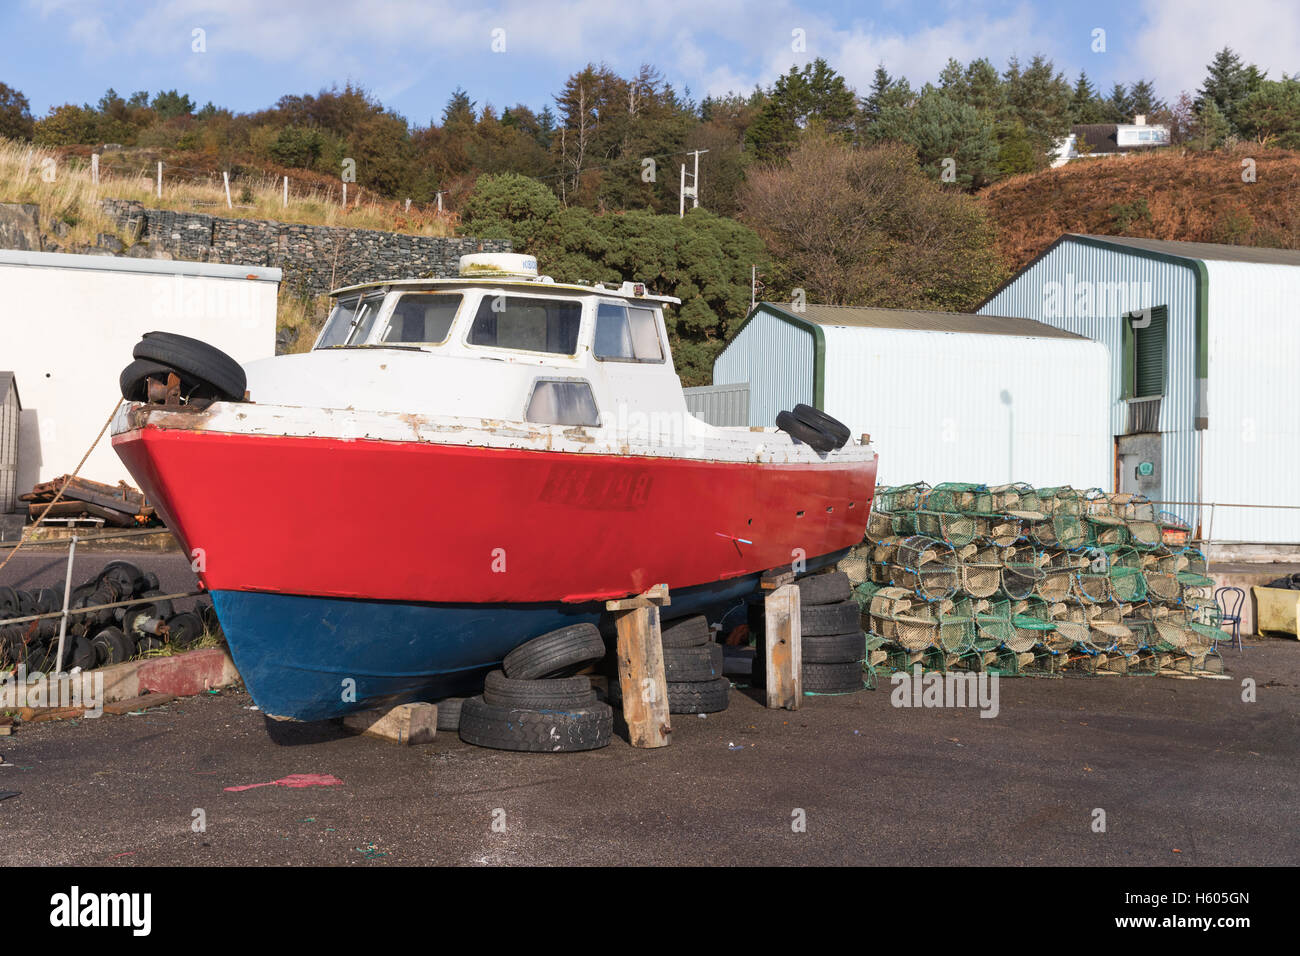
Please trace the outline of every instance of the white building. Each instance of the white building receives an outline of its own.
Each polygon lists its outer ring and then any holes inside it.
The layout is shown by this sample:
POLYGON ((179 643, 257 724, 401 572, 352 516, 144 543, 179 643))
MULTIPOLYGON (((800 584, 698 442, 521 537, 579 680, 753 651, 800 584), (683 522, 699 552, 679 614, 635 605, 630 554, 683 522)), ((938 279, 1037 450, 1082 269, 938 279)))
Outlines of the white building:
POLYGON ((1039 486, 1112 487, 1108 401, 1110 358, 1105 348, 1081 336, 1025 319, 921 311, 806 305, 801 312, 790 305, 764 302, 755 308, 714 364, 714 386, 749 384, 749 425, 772 426, 778 412, 800 402, 816 406, 846 423, 855 434, 869 433, 880 456, 878 480, 881 484, 954 481, 996 483, 1023 481, 1039 486))
POLYGON ((1080 124, 1072 127, 1070 133, 1056 144, 1056 149, 1051 166, 1055 168, 1063 165, 1074 159, 1122 155, 1170 145, 1170 129, 1162 124, 1147 124, 1145 115, 1138 114, 1132 124, 1080 124))
MULTIPOLYGON (((279 269, 161 260, 0 250, 0 368, 13 372, 22 389, 16 490, 23 493, 37 483, 73 471, 120 399, 118 375, 132 359, 132 348, 146 331, 162 330, 204 339, 242 363, 274 355, 279 269)), ((105 434, 79 472, 83 478, 110 483, 130 479, 105 434)))
POLYGON ((1022 316, 1102 342, 1110 351, 1108 397, 1111 459, 1120 490, 1141 492, 1167 503, 1161 506, 1200 526, 1204 536, 1221 543, 1300 544, 1300 509, 1259 507, 1300 505, 1300 251, 1104 236, 1064 235, 1013 277, 978 309, 979 313, 1022 316))

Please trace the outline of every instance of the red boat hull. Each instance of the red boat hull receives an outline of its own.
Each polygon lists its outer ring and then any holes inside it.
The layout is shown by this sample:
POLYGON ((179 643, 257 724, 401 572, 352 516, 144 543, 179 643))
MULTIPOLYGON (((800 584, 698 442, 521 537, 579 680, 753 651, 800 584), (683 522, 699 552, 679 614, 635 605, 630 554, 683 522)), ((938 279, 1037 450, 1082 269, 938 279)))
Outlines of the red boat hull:
POLYGON ((203 582, 210 589, 399 601, 484 603, 547 601, 580 602, 634 594, 660 582, 682 588, 735 578, 848 548, 862 541, 875 483, 875 460, 800 464, 733 463, 669 458, 564 453, 432 443, 243 435, 147 425, 114 437, 114 447, 182 543, 195 554, 203 582))

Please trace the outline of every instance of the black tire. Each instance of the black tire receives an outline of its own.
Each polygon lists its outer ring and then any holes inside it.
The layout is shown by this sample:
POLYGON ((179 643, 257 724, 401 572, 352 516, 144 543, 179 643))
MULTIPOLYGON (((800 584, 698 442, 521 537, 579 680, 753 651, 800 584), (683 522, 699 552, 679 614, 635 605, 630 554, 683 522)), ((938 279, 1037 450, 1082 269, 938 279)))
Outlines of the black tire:
POLYGON ((861 631, 836 635, 811 635, 801 638, 801 654, 803 663, 831 664, 855 662, 859 663, 865 658, 866 650, 865 634, 861 631))
POLYGON ((441 731, 457 732, 459 728, 461 715, 461 709, 465 698, 447 698, 436 702, 437 710, 437 719, 436 730, 441 731))
POLYGON ((804 692, 823 693, 845 693, 861 690, 863 685, 863 673, 861 661, 841 663, 805 663, 802 668, 802 688, 804 692))
POLYGON ((714 680, 697 682, 671 682, 667 684, 667 692, 670 714, 695 714, 720 712, 726 710, 729 703, 730 682, 725 676, 714 680))
POLYGON ((102 666, 121 663, 127 660, 136 653, 136 643, 117 627, 109 626, 100 629, 91 640, 96 652, 98 664, 102 666))
POLYGON ((815 407, 800 403, 795 405, 791 412, 793 416, 806 424, 827 434, 836 442, 835 447, 839 448, 846 444, 851 436, 850 429, 841 422, 815 407))
POLYGON ((136 359, 123 369, 119 376, 119 383, 121 395, 125 400, 133 402, 145 402, 148 398, 147 382, 150 377, 156 377, 165 381, 168 374, 174 371, 171 367, 148 359, 136 359))
POLYGON ((852 590, 848 575, 842 572, 832 572, 801 578, 795 582, 800 591, 801 607, 840 603, 852 597, 852 590))
POLYGON ((673 622, 661 628, 661 639, 663 648, 677 648, 701 646, 710 642, 711 633, 706 616, 698 615, 673 622))
MULTIPOLYGON (((166 619, 171 617, 176 613, 173 604, 170 600, 164 600, 160 601, 156 601, 150 606, 154 608, 155 616, 166 619)), ((163 592, 159 590, 154 589, 146 590, 141 592, 138 596, 142 598, 157 598, 162 596, 163 592)))
POLYGON ((568 626, 527 641, 508 653, 504 658, 502 669, 507 677, 518 680, 530 680, 544 678, 570 676, 584 666, 605 657, 605 644, 595 625, 585 623, 568 626))
POLYGON ((521 680, 508 678, 502 671, 492 671, 486 676, 483 699, 489 706, 501 708, 517 708, 543 710, 552 709, 565 710, 585 708, 596 702, 596 696, 588 677, 581 676, 545 679, 521 680))
POLYGON ((45 587, 37 590, 36 596, 40 614, 53 613, 62 609, 62 594, 54 588, 45 587))
POLYGON ((149 651, 154 651, 161 650, 167 646, 165 642, 160 638, 153 635, 148 635, 138 641, 136 648, 136 654, 139 655, 149 651))
POLYGON ((24 646, 22 662, 29 673, 38 672, 44 673, 47 669, 47 664, 52 665, 55 652, 49 649, 48 645, 40 641, 32 641, 24 646))
POLYGON ((191 612, 181 612, 167 619, 168 631, 168 642, 181 649, 186 649, 192 646, 202 638, 205 630, 203 621, 197 613, 191 612))
POLYGON ((97 663, 97 656, 96 651, 90 640, 84 637, 78 637, 74 639, 68 638, 74 641, 71 662, 71 666, 86 671, 94 669, 97 663))
POLYGON ((861 609, 856 600, 851 598, 837 603, 801 607, 801 636, 809 636, 842 634, 860 630, 861 609))
POLYGON ((98 584, 111 583, 119 595, 119 599, 126 599, 132 597, 143 588, 144 577, 138 566, 126 561, 112 561, 102 569, 96 580, 98 584))
POLYGON ((488 705, 481 696, 465 699, 461 709, 459 731, 460 738, 469 744, 496 749, 521 752, 577 752, 602 748, 611 741, 613 725, 613 712, 609 705, 597 702, 588 707, 566 711, 542 711, 519 708, 501 708, 488 705))
POLYGON ((211 385, 217 397, 232 401, 242 401, 247 387, 246 375, 240 364, 220 350, 202 341, 175 333, 149 332, 133 349, 133 358, 148 359, 171 367, 182 375, 211 385))
POLYGON ((721 644, 711 643, 704 646, 679 648, 664 648, 665 679, 668 683, 710 681, 723 676, 724 654, 721 644))
POLYGON ((787 432, 794 438, 808 445, 818 452, 827 453, 834 450, 837 446, 834 438, 825 432, 801 421, 788 411, 780 411, 776 418, 776 426, 780 429, 787 432))

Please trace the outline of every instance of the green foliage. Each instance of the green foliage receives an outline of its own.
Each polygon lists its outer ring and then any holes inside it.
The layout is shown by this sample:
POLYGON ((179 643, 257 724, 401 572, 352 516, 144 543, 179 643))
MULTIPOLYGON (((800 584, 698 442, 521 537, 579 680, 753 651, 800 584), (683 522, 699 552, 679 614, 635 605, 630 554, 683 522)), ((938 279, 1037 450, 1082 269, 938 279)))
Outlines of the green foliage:
POLYGON ((867 131, 868 142, 894 141, 907 144, 915 149, 921 168, 934 179, 939 180, 944 170, 944 161, 950 159, 955 162, 956 183, 966 189, 979 188, 995 178, 999 151, 991 121, 974 108, 958 101, 943 90, 928 87, 910 106, 887 105, 867 131))
POLYGON ((1114 226, 1118 234, 1124 234, 1133 226, 1138 224, 1149 226, 1152 222, 1152 216, 1146 198, 1140 198, 1130 202, 1113 204, 1109 210, 1114 222, 1114 226))
POLYGON ((1033 172, 1039 167, 1039 156, 1034 144, 1030 139, 1022 123, 1016 122, 1009 122, 1000 127, 998 133, 999 146, 997 161, 997 173, 1003 177, 1033 172))
POLYGON ((0 81, 0 136, 11 139, 29 140, 33 138, 35 126, 28 100, 22 92, 0 81))
POLYGON ((1207 67, 1207 76, 1199 91, 1195 104, 1198 114, 1211 102, 1227 123, 1231 134, 1239 133, 1239 110, 1246 99, 1260 87, 1264 80, 1264 75, 1255 65, 1246 65, 1231 48, 1224 46, 1207 67))
POLYGON ((828 131, 847 140, 853 135, 857 111, 855 95, 841 76, 820 57, 801 69, 793 66, 775 82, 762 109, 746 133, 746 143, 760 160, 775 158, 787 152, 797 140, 800 131, 816 120, 828 131))
POLYGON ((1300 149, 1300 81, 1290 78, 1279 81, 1263 81, 1257 89, 1242 100, 1237 111, 1239 132, 1259 142, 1290 149, 1300 149))
POLYGON ((268 144, 267 151, 271 159, 284 166, 300 168, 310 168, 319 160, 324 149, 324 138, 320 130, 292 126, 281 129, 275 139, 268 144))
POLYGON ((188 95, 184 95, 173 89, 168 91, 161 91, 155 96, 150 105, 155 114, 163 121, 180 116, 189 116, 195 111, 195 105, 188 95))

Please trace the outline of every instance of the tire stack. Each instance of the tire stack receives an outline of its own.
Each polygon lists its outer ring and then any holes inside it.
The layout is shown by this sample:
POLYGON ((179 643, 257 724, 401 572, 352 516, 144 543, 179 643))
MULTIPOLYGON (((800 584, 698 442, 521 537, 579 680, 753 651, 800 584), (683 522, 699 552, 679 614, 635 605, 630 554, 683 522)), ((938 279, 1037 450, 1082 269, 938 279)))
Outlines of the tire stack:
MULTIPOLYGON (((605 656, 605 644, 594 624, 577 624, 529 640, 505 656, 501 670, 488 673, 483 694, 463 700, 459 706, 458 729, 461 740, 478 746, 518 752, 573 752, 600 749, 611 741, 614 713, 609 705, 597 700, 590 678, 574 673, 605 656)), ((454 706, 454 701, 439 702, 439 725, 441 729, 444 703, 454 706)))
MULTIPOLYGON (((723 675, 724 655, 722 646, 713 641, 707 618, 701 615, 678 620, 662 627, 661 636, 669 710, 670 714, 707 714, 725 711, 729 704, 730 680, 723 675)), ((616 668, 609 681, 611 700, 621 702, 621 688, 616 668)))
MULTIPOLYGON (((805 693, 838 694, 855 692, 863 688, 863 664, 866 654, 866 638, 861 626, 861 612, 857 601, 853 598, 848 576, 841 571, 805 577, 795 583, 800 588, 801 624, 802 687, 805 693)), ((753 685, 764 686, 765 635, 757 645, 753 670, 753 685)), ((762 603, 751 605, 751 627, 758 623, 757 633, 762 634, 762 603)))
POLYGON ((133 361, 120 372, 119 383, 123 399, 134 402, 173 404, 219 401, 240 401, 244 399, 247 384, 245 372, 238 362, 220 350, 200 340, 179 334, 155 331, 147 333, 133 349, 133 361))
MULTIPOLYGON (((61 668, 86 670, 123 662, 141 653, 160 649, 169 644, 183 650, 200 641, 206 629, 219 634, 219 625, 209 603, 199 602, 193 611, 176 613, 171 601, 163 600, 157 577, 126 561, 112 561, 96 577, 72 589, 69 596, 70 610, 132 600, 138 602, 125 607, 69 616, 61 668)), ((59 618, 47 618, 39 621, 0 626, 0 666, 23 664, 30 673, 57 669, 59 618)), ((64 607, 62 590, 47 587, 33 590, 0 589, 0 619, 58 612, 64 607)))
POLYGON ((845 446, 851 436, 849 428, 841 422, 814 407, 802 403, 795 405, 792 410, 779 412, 776 418, 776 426, 801 442, 824 454, 845 446))

